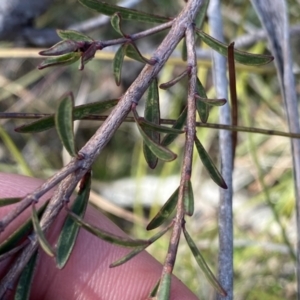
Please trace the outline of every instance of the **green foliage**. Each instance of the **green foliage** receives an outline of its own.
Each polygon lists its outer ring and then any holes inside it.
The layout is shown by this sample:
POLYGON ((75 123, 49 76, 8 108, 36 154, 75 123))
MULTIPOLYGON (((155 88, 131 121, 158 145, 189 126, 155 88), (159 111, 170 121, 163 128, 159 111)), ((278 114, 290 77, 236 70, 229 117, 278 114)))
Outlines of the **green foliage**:
POLYGON ((39 222, 38 216, 36 210, 34 203, 32 206, 32 219, 33 227, 38 239, 39 243, 41 247, 45 252, 47 254, 52 257, 55 256, 55 252, 54 250, 46 238, 42 229, 39 222))
MULTIPOLYGON (((144 116, 145 120, 151 122, 152 124, 159 125, 160 121, 160 115, 159 96, 157 79, 155 78, 149 86, 147 98, 145 104, 144 116)), ((144 141, 143 144, 143 149, 144 155, 149 167, 154 170, 158 162, 158 158, 151 150, 144 141)), ((146 129, 145 132, 149 137, 152 140, 157 144, 161 143, 160 142, 160 134, 156 131, 152 129, 146 129)))
POLYGON ((30 299, 30 295, 31 285, 33 278, 34 272, 36 265, 38 254, 37 250, 34 255, 31 258, 25 267, 20 277, 16 288, 16 292, 14 298, 14 300, 25 300, 30 299))
MULTIPOLYGON (((27 220, 6 239, 0 244, 0 255, 1 255, 8 252, 17 246, 23 240, 24 236, 25 236, 31 233, 33 229, 33 225, 32 220, 33 219, 29 218, 27 220)), ((40 209, 39 207, 37 214, 39 218, 40 218, 49 202, 50 201, 46 201, 40 209)))
POLYGON ((110 16, 114 15, 117 11, 121 17, 125 20, 139 21, 143 22, 156 23, 163 23, 169 20, 168 19, 168 18, 163 17, 154 15, 131 9, 127 9, 119 6, 117 6, 100 1, 96 0, 79 0, 80 3, 85 6, 100 13, 110 16))
POLYGON ((140 125, 139 122, 138 116, 136 111, 134 111, 134 117, 139 131, 143 139, 143 140, 147 146, 157 157, 158 158, 165 161, 171 161, 175 159, 176 159, 177 155, 173 153, 173 152, 157 143, 150 138, 140 125))
POLYGON ((52 57, 48 58, 41 63, 38 67, 40 70, 48 67, 57 66, 68 65, 72 64, 80 59, 81 55, 81 53, 79 52, 72 52, 70 53, 64 54, 60 56, 56 57, 52 57))
POLYGON ((184 210, 186 215, 191 216, 193 215, 194 211, 194 197, 193 193, 192 184, 190 180, 188 180, 185 182, 184 189, 184 210))
MULTIPOLYGON (((242 51, 235 49, 234 50, 234 59, 238 62, 242 64, 249 65, 262 65, 270 63, 274 58, 272 56, 266 55, 253 54, 242 51)), ((220 42, 207 34, 200 30, 196 30, 196 32, 206 44, 219 53, 225 56, 227 56, 228 52, 228 46, 220 42)))
POLYGON ((204 273, 209 282, 211 283, 218 293, 225 297, 227 294, 213 274, 212 272, 206 263, 203 257, 198 249, 196 245, 188 233, 185 228, 183 228, 183 232, 186 240, 192 252, 195 259, 196 259, 197 263, 204 273))
POLYGON ((62 143, 68 152, 71 156, 76 156, 75 143, 73 129, 73 108, 74 102, 72 94, 71 94, 64 97, 63 97, 55 115, 55 123, 58 134, 62 143))
MULTIPOLYGON (((79 120, 93 113, 98 113, 103 112, 114 106, 118 103, 119 99, 112 99, 110 100, 102 101, 98 102, 81 105, 73 108, 73 120, 79 120)), ((55 126, 55 120, 54 115, 50 115, 52 116, 41 118, 36 121, 21 126, 14 129, 17 132, 24 133, 28 133, 39 132, 44 131, 50 129, 55 126)))
POLYGON ((152 230, 158 227, 164 223, 170 216, 174 210, 177 204, 178 200, 178 195, 179 189, 178 187, 175 191, 165 203, 155 216, 150 222, 147 226, 147 230, 152 230))
POLYGON ((18 203, 22 198, 17 197, 15 198, 1 198, 0 201, 0 207, 10 205, 16 203, 18 203))
MULTIPOLYGON (((187 112, 186 104, 182 100, 189 74, 189 66, 185 65, 183 70, 170 58, 170 64, 164 66, 158 78, 152 81, 145 102, 144 118, 138 116, 136 110, 132 110, 148 166, 154 169, 158 160, 173 161, 177 156, 174 152, 178 153, 179 159, 173 164, 164 165, 160 164, 154 174, 162 177, 179 172, 185 142, 182 128, 186 126, 187 112), (161 98, 169 101, 167 109, 161 118, 158 86, 162 89, 168 89, 161 98), (165 116, 173 119, 164 127, 165 116), (165 148, 173 142, 171 150, 165 148), (166 72, 169 77, 165 80, 166 72)), ((109 265, 115 267, 129 261, 164 234, 169 228, 163 227, 171 218, 178 202, 178 188, 158 211, 147 227, 149 231, 162 225, 162 230, 149 240, 133 240, 115 236, 83 221, 83 217, 88 198, 90 181, 77 197, 63 228, 56 253, 49 244, 39 224, 38 215, 33 207, 33 223, 29 220, 13 235, 16 237, 7 249, 7 240, 0 245, 0 253, 9 251, 21 242, 19 238, 29 234, 33 226, 42 247, 49 255, 56 255, 58 267, 64 266, 75 244, 77 234, 80 227, 111 243, 134 249, 126 255, 109 265)), ((40 132, 56 126, 61 140, 70 154, 76 157, 73 127, 74 121, 92 117, 113 107, 118 103, 119 99, 107 100, 106 89, 110 88, 111 83, 108 77, 110 64, 94 59, 84 74, 91 85, 92 99, 97 95, 99 101, 74 107, 72 96, 64 98, 59 105, 53 103, 53 99, 58 99, 61 87, 50 91, 42 105, 36 102, 34 112, 50 107, 52 112, 55 106, 56 113, 17 128, 16 131, 26 133, 40 132)), ((128 83, 134 80, 129 73, 132 63, 129 67, 125 61, 126 56, 137 61, 154 66, 158 61, 154 59, 148 59, 137 42, 125 34, 136 21, 162 24, 172 19, 123 8, 96 0, 79 0, 83 5, 96 11, 111 16, 112 28, 122 36, 118 44, 115 39, 104 45, 120 45, 113 56, 113 74, 116 84, 121 90, 111 89, 107 92, 122 94, 128 83)), ((262 154, 262 161, 268 160, 268 154, 277 159, 273 167, 256 165, 262 177, 266 176, 269 180, 264 188, 271 196, 267 198, 267 205, 278 218, 274 220, 276 225, 289 222, 294 215, 293 195, 286 196, 286 186, 291 186, 291 172, 283 171, 283 175, 277 175, 274 169, 281 168, 279 162, 282 157, 289 157, 283 150, 273 153, 274 141, 269 137, 262 142, 255 139, 250 148, 245 144, 246 137, 241 134, 236 165, 243 165, 248 162, 247 154, 252 151, 262 154), (278 194, 282 195, 280 200, 278 194)), ((240 121, 241 125, 266 127, 273 128, 276 119, 279 127, 284 127, 283 122, 277 120, 282 117, 280 104, 273 99, 279 99, 271 73, 260 78, 246 71, 242 71, 237 86, 241 110, 250 115, 255 115, 255 120, 249 124, 244 114, 240 121)), ((250 298, 274 299, 280 294, 285 298, 285 284, 276 285, 276 279, 270 286, 268 277, 282 278, 282 271, 280 267, 271 273, 271 257, 276 255, 268 255, 263 251, 255 251, 247 246, 251 251, 251 255, 235 247, 235 253, 238 257, 236 293, 242 292, 241 299, 250 298), (250 260, 265 277, 261 276, 263 284, 249 288, 243 285, 246 279, 250 280, 258 275, 250 268, 246 268, 242 264, 250 260), (265 262, 270 265, 262 269, 265 262)), ((191 216, 197 209, 197 202, 204 199, 198 197, 198 185, 205 185, 205 174, 200 176, 198 170, 206 169, 213 181, 223 188, 228 188, 213 160, 217 156, 214 143, 215 135, 202 127, 197 133, 199 139, 195 136, 195 145, 200 158, 194 159, 193 181, 185 180, 183 204, 185 214, 191 216)), ((56 31, 63 40, 46 50, 41 51, 40 55, 51 56, 40 64, 39 68, 68 65, 80 60, 80 70, 89 61, 94 58, 97 51, 102 49, 102 35, 100 41, 77 31, 67 30, 56 31)), ((139 139, 124 125, 120 129, 122 137, 117 133, 101 153, 102 157, 94 166, 96 177, 103 173, 102 178, 114 178, 113 171, 119 177, 130 173, 131 162, 136 162, 136 157, 130 155, 132 147, 138 148, 139 139)), ((226 294, 208 267, 215 264, 216 254, 213 243, 217 233, 214 221, 215 215, 206 215, 199 220, 196 215, 190 219, 201 234, 193 232, 193 241, 183 226, 183 231, 187 242, 197 262, 210 282, 222 294, 226 294), (199 251, 198 240, 209 245, 199 251), (206 261, 202 255, 204 251, 208 253, 206 261)), ((211 84, 210 71, 205 62, 200 61, 199 66, 195 99, 198 114, 202 123, 216 122, 217 108, 210 111, 211 106, 227 105, 226 99, 217 99, 211 84)), ((182 250, 184 254, 177 258, 181 268, 178 274, 199 296, 203 289, 204 299, 209 298, 205 281, 197 280, 202 277, 191 267, 190 256, 182 250)), ((247 65, 259 65, 267 63, 273 59, 269 56, 252 54, 235 49, 234 58, 240 63, 247 65)), ((256 194, 246 206, 254 206, 266 199, 264 192, 258 189, 256 179, 252 178, 242 185, 245 192, 256 194)), ((72 66, 56 81, 64 87, 73 85, 74 90, 84 85, 72 66), (70 83, 70 74, 75 81, 70 83)), ((198 28, 195 32, 205 44, 227 57, 228 46, 216 40, 198 28)), ((156 286, 150 296, 168 300, 171 278, 167 273, 156 286)), ((268 240, 270 236, 283 245, 289 246, 288 242, 279 234, 272 231, 258 232, 252 228, 248 232, 253 240, 268 240)), ((195 21, 198 27, 208 32, 205 20, 208 0, 195 21)), ((238 26, 229 21, 224 30, 235 26, 235 30, 226 33, 229 39, 236 39, 231 33, 243 31, 243 20, 238 26)), ((82 144, 94 131, 82 126, 78 140, 82 144)), ((290 263, 288 255, 279 255, 275 258, 285 266, 290 263)), ((248 21, 249 17, 239 6, 233 8, 248 21)), ((7 205, 17 200, 0 199, 0 205, 7 205)), ((185 37, 182 42, 185 60, 187 58, 185 37)), ((238 233, 244 238, 242 225, 237 224, 238 233)), ((45 168, 40 168, 44 176, 48 176, 45 172, 49 166, 44 161, 45 168)), ((161 251, 155 242, 153 246, 155 255, 161 251)), ((20 286, 30 285, 30 274, 25 276, 28 281, 20 286)), ((285 283, 295 282, 295 278, 285 278, 285 283)), ((23 136, 24 141, 31 147, 29 137, 23 136)), ((253 51, 263 53, 264 49, 260 48, 253 51)), ((51 171, 57 167, 50 163, 51 171)), ((32 81, 23 86, 31 87, 32 81)), ((135 168, 145 168, 145 165, 139 165, 135 168)), ((163 5, 173 4, 166 1, 163 5)), ((150 172, 143 169, 140 173, 150 172)), ((6 85, 3 94, 7 93, 6 85)), ((282 140, 281 147, 286 144, 282 140)))
POLYGON ((209 174, 215 183, 216 183, 221 187, 225 189, 227 189, 227 186, 222 176, 216 167, 206 151, 197 137, 195 137, 195 145, 201 160, 203 164, 207 170, 209 174))
POLYGON ((145 240, 131 240, 133 239, 117 236, 100 229, 85 222, 79 217, 75 214, 71 212, 69 212, 69 216, 76 222, 86 230, 98 237, 106 241, 107 242, 125 247, 129 247, 129 248, 147 245, 149 244, 149 242, 145 240))
MULTIPOLYGON (((56 264, 59 269, 62 269, 66 264, 74 248, 79 231, 80 227, 72 218, 68 216, 65 221, 59 236, 56 249, 56 264)), ((71 211, 75 214, 81 218, 83 218, 86 210, 89 198, 90 191, 91 185, 91 176, 89 172, 84 180, 83 187, 79 190, 78 195, 72 204, 71 211)))
MULTIPOLYGON (((57 32, 58 36, 64 40, 76 42, 83 42, 81 41, 88 42, 93 42, 94 40, 90 37, 80 32, 72 30, 57 30, 57 32)), ((47 55, 46 53, 45 55, 47 55)), ((41 52, 40 53, 41 55, 41 52)))

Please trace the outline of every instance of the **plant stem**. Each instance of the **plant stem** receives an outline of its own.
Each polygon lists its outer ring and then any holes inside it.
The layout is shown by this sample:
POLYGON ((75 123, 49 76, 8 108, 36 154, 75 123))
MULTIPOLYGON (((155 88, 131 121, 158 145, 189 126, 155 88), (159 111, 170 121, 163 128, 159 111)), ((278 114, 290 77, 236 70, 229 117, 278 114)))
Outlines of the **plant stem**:
MULTIPOLYGON (((221 129, 231 131, 254 133, 268 135, 272 135, 293 138, 300 139, 300 134, 298 133, 278 131, 279 130, 265 129, 252 127, 240 126, 235 126, 223 124, 210 123, 206 123, 196 122, 196 127, 208 128, 215 129, 221 129)), ((37 113, 0 113, 0 119, 37 119, 50 116, 54 116, 53 114, 37 113)), ((101 115, 93 114, 85 117, 80 120, 104 121, 109 117, 106 115, 101 115)), ((160 119, 160 124, 172 125, 177 121, 172 119, 160 119)), ((135 122, 134 117, 126 117, 124 122, 135 122)), ((144 118, 140 117, 142 120, 144 118)))
MULTIPOLYGON (((55 178, 67 177, 62 180, 49 205, 41 221, 42 229, 46 230, 54 220, 59 211, 63 205, 63 201, 67 199, 75 188, 78 182, 91 167, 91 165, 112 137, 115 132, 125 119, 130 111, 132 103, 138 103, 140 99, 149 86, 152 79, 156 77, 184 35, 187 25, 192 23, 201 4, 201 1, 195 0, 190 0, 178 16, 172 22, 172 27, 167 35, 154 53, 153 59, 158 62, 154 65, 146 65, 133 83, 128 89, 114 109, 94 135, 79 152, 78 157, 74 159, 65 167, 53 177, 24 199, 28 200, 22 202, 16 207, 17 215, 22 211, 33 201, 38 201, 39 196, 45 193, 46 188, 51 183, 55 185, 58 181, 53 182, 55 178)), ((2 298, 7 288, 12 286, 24 266, 34 252, 37 246, 36 238, 28 247, 26 247, 16 262, 11 268, 9 272, 1 282, 0 287, 0 298, 2 298)), ((7 221, 1 222, 0 228, 4 228, 7 221)), ((9 221, 12 221, 11 216, 9 221)))
MULTIPOLYGON (((219 225, 219 246, 218 271, 218 278, 221 285, 228 292, 226 297, 217 294, 216 299, 224 299, 229 300, 233 299, 233 231, 232 208, 232 198, 233 194, 232 187, 232 160, 232 141, 231 132, 220 130, 219 134, 220 142, 221 173, 228 187, 226 190, 220 188, 220 194, 219 215, 218 219, 219 225)), ((217 98, 227 98, 228 93, 227 90, 228 83, 226 73, 226 59, 217 53, 213 51, 213 63, 214 85, 216 88, 217 94, 217 98)), ((208 13, 211 35, 220 41, 224 40, 222 29, 223 29, 222 18, 220 10, 220 0, 211 0, 208 9, 208 13)), ((220 123, 229 125, 231 123, 230 116, 230 109, 229 105, 225 105, 220 108, 220 115, 219 119, 220 123)))
MULTIPOLYGON (((281 90, 282 98, 284 99, 289 130, 296 133, 300 133, 299 117, 297 96, 296 91, 295 80, 292 68, 292 60, 289 29, 288 12, 286 1, 278 0, 271 1, 269 0, 263 1, 251 0, 252 3, 265 29, 273 55, 274 55, 276 68, 281 90)), ((291 143, 293 163, 294 183, 295 188, 296 210, 297 246, 297 263, 296 267, 297 279, 297 298, 300 299, 300 216, 300 141, 292 138, 291 143)))
MULTIPOLYGON (((192 169, 193 150, 196 131, 195 120, 196 122, 196 109, 195 96, 197 76, 197 64, 195 48, 195 43, 193 25, 191 24, 187 27, 186 34, 186 39, 188 59, 188 64, 190 69, 189 80, 187 104, 188 108, 186 130, 186 138, 182 171, 181 172, 181 177, 178 197, 177 208, 174 225, 171 236, 167 255, 165 260, 161 277, 161 282, 163 282, 163 278, 172 274, 176 258, 182 227, 184 220, 184 193, 186 181, 190 180, 192 169)), ((161 299, 162 287, 161 284, 158 289, 158 299, 161 299)))
MULTIPOLYGON (((78 177, 76 173, 73 173, 63 180, 59 187, 55 192, 44 213, 40 224, 43 231, 47 231, 59 213, 63 206, 70 197, 78 182, 81 178, 78 177)), ((33 233, 30 238, 30 243, 26 246, 22 252, 11 266, 7 274, 2 278, 0 286, 0 300, 3 297, 8 289, 13 287, 15 282, 30 259, 38 247, 38 242, 37 237, 35 233, 33 233)))

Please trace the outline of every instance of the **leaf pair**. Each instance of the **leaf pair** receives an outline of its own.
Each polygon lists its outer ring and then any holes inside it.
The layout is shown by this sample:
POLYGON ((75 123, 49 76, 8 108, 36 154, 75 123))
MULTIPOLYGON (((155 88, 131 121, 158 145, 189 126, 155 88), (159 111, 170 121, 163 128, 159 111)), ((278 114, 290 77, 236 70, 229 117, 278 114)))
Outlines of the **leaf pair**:
MULTIPOLYGON (((146 229, 148 230, 152 230, 158 227, 164 223, 169 219, 178 203, 179 191, 180 187, 178 187, 165 203, 158 212, 153 218, 147 226, 146 229)), ((189 216, 193 215, 194 209, 194 199, 191 181, 189 180, 188 179, 185 183, 183 194, 184 209, 186 214, 189 216)))
POLYGON ((18 132, 26 133, 29 132, 37 132, 45 130, 55 126, 61 141, 64 146, 68 152, 73 157, 77 155, 75 148, 75 141, 73 129, 73 125, 74 119, 81 119, 87 115, 98 112, 103 111, 117 104, 118 100, 111 100, 100 102, 83 105, 74 108, 74 101, 72 93, 69 93, 64 96, 60 102, 56 112, 55 116, 51 116, 43 118, 29 124, 20 127, 15 130, 18 132))
POLYGON ((56 44, 50 48, 39 52, 40 55, 47 56, 54 56, 44 60, 38 67, 38 69, 45 69, 43 68, 59 65, 68 65, 73 63, 81 59, 81 62, 79 68, 81 70, 83 69, 85 64, 94 57, 95 53, 97 50, 97 43, 93 39, 88 36, 76 31, 70 30, 57 30, 57 33, 63 40, 56 44))
MULTIPOLYGON (((56 252, 52 247, 47 240, 41 227, 39 221, 38 215, 35 208, 35 204, 32 207, 32 220, 33 226, 37 236, 39 243, 44 251, 50 256, 55 256, 58 268, 63 268, 68 260, 73 249, 75 244, 79 229, 79 225, 69 216, 66 218, 59 237, 57 243, 56 252)), ((84 216, 88 202, 90 192, 91 182, 91 175, 88 171, 81 181, 82 183, 78 195, 74 201, 71 208, 71 213, 76 214, 77 218, 81 218, 84 216)))
MULTIPOLYGON (((73 107, 73 120, 79 120, 91 114, 101 113, 114 106, 118 103, 119 99, 110 99, 112 100, 101 101, 82 105, 73 107)), ((16 132, 23 133, 39 132, 44 131, 50 129, 55 126, 55 119, 54 115, 50 115, 52 116, 45 117, 27 124, 21 126, 15 129, 16 132)), ((63 97, 73 97, 72 93, 71 93, 63 97)))
MULTIPOLYGON (((40 245, 47 254, 51 256, 56 256, 57 267, 61 269, 64 267, 70 256, 75 244, 79 229, 78 224, 73 221, 70 217, 67 217, 65 221, 58 240, 56 252, 52 247, 47 240, 40 225, 38 216, 43 212, 48 202, 36 213, 35 205, 32 206, 32 224, 36 234, 40 245)), ((25 267, 20 277, 16 288, 15 299, 29 299, 31 285, 34 273, 38 252, 35 253, 25 267)), ((75 213, 82 217, 84 214, 87 206, 91 183, 90 173, 87 173, 84 178, 84 185, 82 185, 77 197, 73 203, 71 210, 75 213)), ((24 238, 24 227, 22 236, 18 233, 19 238, 24 238)), ((28 227, 28 221, 22 226, 28 227)), ((9 240, 13 240, 11 238, 6 241, 7 246, 9 240)), ((4 244, 1 249, 5 248, 4 244)))

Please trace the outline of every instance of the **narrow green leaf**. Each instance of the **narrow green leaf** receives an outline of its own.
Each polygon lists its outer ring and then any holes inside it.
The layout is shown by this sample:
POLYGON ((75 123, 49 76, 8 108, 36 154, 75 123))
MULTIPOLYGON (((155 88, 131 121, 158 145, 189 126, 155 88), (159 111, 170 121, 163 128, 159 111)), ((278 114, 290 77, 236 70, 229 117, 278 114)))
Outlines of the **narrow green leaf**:
MULTIPOLYGON (((235 49, 234 50, 234 59, 238 62, 245 65, 262 65, 266 64, 270 62, 274 59, 272 56, 267 55, 253 54, 243 51, 235 49)), ((196 32, 206 44, 214 50, 223 55, 227 57, 228 53, 228 45, 222 43, 215 39, 209 35, 198 29, 196 29, 196 32)))
POLYGON ((172 226, 168 226, 161 231, 156 234, 148 240, 148 244, 143 246, 138 247, 133 250, 129 253, 123 257, 116 261, 110 265, 110 268, 118 266, 122 264, 123 264, 131 259, 147 248, 150 245, 166 233, 171 227, 172 226))
POLYGON ((128 57, 134 60, 138 61, 142 63, 146 63, 150 65, 154 65, 156 62, 157 61, 147 59, 147 58, 142 55, 136 46, 133 42, 129 43, 128 42, 125 52, 127 57, 128 57))
POLYGON ((86 230, 93 234, 101 239, 105 240, 107 242, 125 247, 130 247, 128 248, 143 246, 143 245, 147 245, 150 243, 146 240, 133 240, 129 238, 121 237, 112 234, 89 224, 84 221, 79 217, 73 213, 69 211, 69 215, 81 226, 86 230))
POLYGON ((39 70, 43 69, 47 67, 50 67, 58 65, 68 65, 78 61, 82 54, 81 52, 72 52, 60 56, 54 57, 50 57, 44 60, 38 67, 39 70))
POLYGON ((8 128, 5 130, 3 125, 0 125, 0 138, 2 146, 3 147, 8 151, 10 156, 18 167, 18 172, 24 175, 30 176, 34 176, 28 162, 24 156, 22 149, 19 144, 17 145, 13 135, 11 135, 8 128))
POLYGON ((185 212, 188 216, 192 216, 194 212, 194 197, 193 192, 192 185, 190 180, 186 180, 188 181, 185 181, 184 192, 184 196, 183 194, 184 200, 184 206, 185 212))
POLYGON ((206 263, 196 245, 188 233, 185 228, 183 228, 183 232, 186 240, 200 268, 201 268, 205 275, 208 280, 218 293, 225 297, 227 294, 226 292, 215 277, 214 275, 206 263))
POLYGON ((162 230, 157 233, 149 239, 149 243, 151 244, 157 240, 161 237, 169 230, 173 227, 174 222, 170 224, 162 230))
POLYGON ((79 43, 76 42, 72 40, 64 40, 62 41, 61 41, 50 48, 39 52, 39 55, 46 56, 56 56, 72 52, 76 51, 80 47, 79 43))
POLYGON ((123 257, 112 263, 111 263, 109 267, 111 268, 119 266, 123 264, 133 258, 141 252, 144 251, 147 246, 141 246, 136 248, 123 257))
POLYGON ((109 99, 111 100, 100 101, 82 105, 74 107, 73 111, 74 119, 77 120, 81 119, 87 115, 101 113, 115 106, 119 101, 119 99, 109 99))
POLYGON ((115 31, 119 33, 120 35, 125 37, 126 36, 122 30, 122 24, 121 26, 122 20, 121 13, 117 12, 113 14, 110 21, 111 21, 111 24, 115 31))
POLYGON ((195 135, 195 143, 198 153, 203 164, 204 165, 213 181, 221 187, 225 189, 227 189, 227 186, 222 176, 218 170, 215 166, 208 154, 199 140, 195 135))
MULTIPOLYGON (((181 129, 184 125, 186 121, 187 115, 187 106, 186 106, 174 124, 173 123, 172 129, 181 129)), ((163 139, 161 143, 161 145, 165 147, 169 145, 177 138, 178 134, 177 134, 169 133, 171 134, 167 134, 163 139)))
POLYGON ((225 99, 211 99, 203 98, 197 95, 195 95, 196 99, 196 101, 201 101, 205 103, 206 104, 213 106, 224 106, 222 105, 226 104, 227 100, 225 99))
MULTIPOLYGON (((203 123, 206 123, 208 119, 209 113, 209 108, 207 104, 205 102, 201 101, 196 101, 196 105, 197 111, 199 115, 200 119, 203 123)), ((196 93, 202 98, 207 99, 206 93, 204 88, 201 83, 198 77, 197 76, 196 89, 196 93)))
MULTIPOLYGON (((0 245, 0 255, 4 254, 4 253, 8 252, 17 246, 21 240, 23 240, 33 229, 32 219, 30 216, 23 224, 3 241, 0 245)), ((38 211, 37 213, 39 218, 43 213, 49 202, 49 200, 48 199, 38 211)))
POLYGON ((26 265, 22 272, 17 284, 16 291, 14 298, 14 300, 25 300, 30 299, 30 292, 35 268, 37 260, 38 252, 37 250, 26 265))
POLYGON ((171 279, 171 275, 170 273, 166 273, 162 278, 158 288, 157 295, 157 300, 169 300, 170 298, 171 279))
POLYGON ((188 73, 189 72, 188 69, 185 69, 182 73, 171 80, 165 83, 161 84, 160 84, 159 88, 163 89, 167 89, 173 86, 177 83, 183 78, 186 77, 186 76, 188 73))
POLYGON ((35 207, 35 205, 32 205, 32 221, 35 233, 36 233, 39 243, 42 248, 48 255, 52 257, 55 256, 55 252, 54 250, 49 243, 46 238, 41 227, 40 226, 38 216, 35 207))
POLYGON ((164 223, 172 213, 174 210, 177 204, 178 200, 179 187, 178 187, 166 202, 155 216, 146 227, 147 230, 152 230, 158 227, 164 223))
POLYGON ((151 139, 150 139, 139 124, 139 118, 136 111, 134 109, 133 111, 135 120, 139 131, 144 141, 151 151, 160 159, 166 161, 171 161, 175 159, 178 156, 168 149, 156 143, 151 139))
POLYGON ((195 24, 196 22, 196 27, 200 29, 202 28, 204 22, 208 7, 209 3, 209 0, 204 0, 202 3, 201 7, 196 17, 195 24))
MULTIPOLYGON (((67 262, 72 252, 75 245, 78 234, 80 227, 69 215, 65 220, 65 221, 58 239, 56 251, 56 264, 59 269, 63 268, 67 262)), ((74 201, 71 208, 72 212, 77 215, 81 218, 84 216, 88 202, 90 192, 91 182, 91 178, 90 173, 86 173, 87 180, 83 188, 79 190, 78 195, 74 201)))
POLYGON ((187 61, 187 51, 186 38, 184 37, 182 41, 181 56, 181 57, 183 61, 187 61))
POLYGON ((56 113, 55 116, 55 123, 58 134, 62 143, 70 155, 74 157, 76 154, 74 137, 73 126, 73 106, 74 102, 72 93, 70 93, 63 98, 60 103, 56 113))
POLYGON ((57 33, 60 38, 64 40, 82 41, 89 42, 93 42, 94 40, 90 37, 80 32, 72 30, 57 30, 57 33))
MULTIPOLYGON (((73 116, 74 120, 78 120, 83 118, 88 115, 103 112, 117 104, 119 100, 117 99, 113 99, 111 100, 101 101, 77 106, 73 108, 73 116)), ((24 133, 35 132, 39 132, 44 131, 50 129, 55 126, 54 114, 50 116, 42 118, 38 120, 21 126, 15 129, 16 132, 24 133)))
POLYGON ((140 126, 147 132, 147 128, 148 130, 150 129, 154 131, 163 133, 174 134, 177 136, 180 134, 184 133, 186 131, 178 129, 173 127, 169 127, 161 125, 156 125, 145 120, 141 119, 139 121, 140 126))
POLYGON ((54 115, 50 116, 41 118, 36 121, 31 122, 27 124, 25 124, 19 127, 15 128, 15 131, 20 133, 24 133, 41 132, 50 129, 55 126, 54 115))
MULTIPOLYGON (((146 161, 149 167, 149 168, 154 169, 157 165, 158 161, 158 157, 154 154, 144 141, 143 142, 143 153, 146 161)), ((146 134, 148 135, 147 132, 146 134)))
MULTIPOLYGON (((144 119, 157 126, 159 126, 160 122, 160 113, 159 100, 158 83, 156 78, 152 80, 152 81, 149 87, 145 105, 144 115, 144 119)), ((143 150, 144 156, 148 165, 151 169, 155 168, 158 162, 158 158, 150 149, 143 140, 143 150)), ((143 128, 145 132, 155 143, 160 144, 160 134, 156 131, 150 128, 143 128)))
POLYGON ((10 205, 16 203, 17 203, 22 200, 22 198, 16 197, 14 198, 0 198, 0 207, 10 205))
POLYGON ((150 298, 152 298, 156 296, 160 283, 160 279, 159 279, 153 288, 149 295, 150 298))
POLYGON ((121 45, 120 47, 115 54, 113 61, 113 72, 115 80, 117 86, 119 86, 121 82, 121 76, 123 63, 126 50, 128 44, 124 43, 126 44, 121 45))
POLYGON ((79 0, 80 3, 84 6, 105 15, 111 16, 115 13, 118 12, 121 16, 123 20, 130 20, 143 22, 154 23, 164 23, 171 20, 168 18, 164 17, 150 14, 131 9, 125 8, 118 6, 110 4, 97 0, 79 0))

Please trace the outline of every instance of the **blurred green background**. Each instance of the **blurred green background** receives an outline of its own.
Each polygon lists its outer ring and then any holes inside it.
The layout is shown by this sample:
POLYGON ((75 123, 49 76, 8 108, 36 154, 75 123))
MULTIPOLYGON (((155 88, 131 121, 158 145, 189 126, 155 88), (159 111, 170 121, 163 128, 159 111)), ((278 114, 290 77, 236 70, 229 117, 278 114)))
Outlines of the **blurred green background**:
MULTIPOLYGON (((296 299, 295 261, 291 253, 295 251, 296 243, 295 214, 290 143, 288 138, 245 133, 239 133, 234 175, 234 235, 235 299, 296 299)), ((108 214, 130 234, 140 238, 150 237, 153 233, 145 232, 145 222, 152 217, 178 186, 184 137, 179 137, 170 147, 178 155, 178 159, 170 163, 159 162, 157 169, 151 171, 145 163, 142 152, 142 141, 134 124, 123 124, 98 158, 93 167, 93 187, 92 202, 97 203, 99 197, 124 208, 139 218, 134 222, 124 221, 133 215, 126 216, 124 209, 120 211, 108 208, 108 214)), ((67 90, 74 93, 75 105, 120 97, 142 69, 141 63, 129 61, 124 64, 121 87, 116 87, 112 74, 111 59, 95 59, 86 66, 84 71, 78 71, 76 64, 67 67, 51 68, 40 71, 36 68, 42 59, 26 57, 16 58, 13 51, 33 47, 20 41, 14 42, 0 41, 0 110, 10 112, 47 113, 54 112, 60 98, 67 90), (3 53, 11 53, 6 58, 3 53)), ((47 178, 61 168, 69 159, 64 151, 55 130, 34 134, 18 134, 13 129, 29 121, 18 119, 1 119, 0 124, 0 171, 47 178)), ((260 128, 287 131, 286 117, 274 66, 270 65, 257 68, 247 68, 237 65, 237 87, 239 106, 239 125, 260 128)), ((196 204, 195 216, 187 220, 187 227, 209 265, 216 273, 217 267, 218 241, 217 217, 218 211, 218 187, 212 182, 195 153, 192 179, 196 204)), ((243 35, 255 33, 261 26, 248 0, 222 1, 225 38, 227 42, 238 41, 243 35)), ((45 13, 36 20, 36 26, 40 28, 48 27, 61 29, 98 15, 81 6, 76 0, 60 1, 56 0, 45 13)), ((214 299, 214 292, 199 269, 183 239, 179 249, 175 272, 201 299, 214 299)), ((167 91, 160 90, 161 118, 177 118, 186 101, 186 80, 167 91)), ((155 13, 174 17, 183 5, 184 1, 173 1, 143 0, 134 8, 152 12, 156 6, 155 13)), ((197 135, 213 159, 218 165, 218 130, 198 128, 197 135)), ((158 79, 160 84, 171 79, 183 70, 185 65, 179 62, 181 44, 173 57, 161 72, 158 79)), ((102 123, 97 121, 81 121, 76 129, 76 140, 78 148, 82 147, 102 123)), ((200 59, 198 76, 206 88, 209 97, 214 97, 215 91, 213 87, 210 60, 200 59)), ((107 40, 119 37, 109 23, 88 33, 95 39, 107 40)), ((149 248, 149 252, 157 259, 163 263, 168 244, 168 234, 149 248)), ((144 53, 151 54, 163 37, 163 33, 139 41, 138 45, 144 53)), ((289 0, 288 5, 291 26, 299 26, 300 0, 289 0)), ((266 40, 259 40, 256 44, 244 45, 243 49, 255 53, 269 53, 266 40)), ((296 35, 291 36, 295 65, 295 73, 298 69, 300 40, 296 35)), ((125 26, 126 32, 133 33, 149 28, 148 24, 134 24, 126 22, 125 26)), ((213 108, 208 122, 218 123, 218 108, 213 108)), ((111 58, 116 48, 107 48, 107 53, 111 58)), ((299 73, 296 74, 297 91, 300 92, 299 73)), ((199 49, 208 50, 206 46, 198 43, 199 49)), ((204 23, 204 31, 209 32, 208 23, 204 23)), ((98 203, 99 209, 106 210, 104 205, 98 203)), ((139 108, 142 115, 143 104, 142 100, 139 108)))

